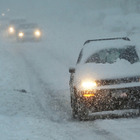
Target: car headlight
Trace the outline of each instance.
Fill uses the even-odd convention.
[[[97,86],[96,82],[92,81],[83,81],[81,85],[84,90],[91,90],[95,88],[96,86],[97,88]]]
[[[15,31],[14,27],[10,26],[8,30],[8,31],[10,34],[14,34],[15,32]]]
[[[41,31],[40,30],[36,30],[34,33],[35,37],[40,37],[41,35]]]
[[[19,32],[18,35],[21,39],[24,35],[24,33],[23,32]]]

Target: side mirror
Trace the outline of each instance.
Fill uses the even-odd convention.
[[[69,73],[75,73],[75,68],[69,68]]]

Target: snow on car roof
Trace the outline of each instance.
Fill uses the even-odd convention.
[[[127,41],[122,39],[118,39],[116,40],[109,40],[95,41],[88,43],[84,45],[82,53],[82,57],[80,63],[84,63],[86,59],[92,55],[92,54],[104,49],[115,48],[121,48],[127,46],[135,46],[134,42],[132,41]]]

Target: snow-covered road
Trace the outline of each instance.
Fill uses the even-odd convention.
[[[99,140],[123,140],[125,139],[130,140],[134,139],[139,140],[140,122],[140,118],[128,119],[99,120],[93,121],[93,120],[82,122],[75,120],[71,119],[71,112],[69,96],[69,90],[64,88],[61,89],[53,88],[53,86],[56,87],[57,81],[52,81],[55,79],[51,79],[52,74],[57,74],[58,70],[52,68],[62,67],[62,64],[54,58],[50,57],[50,53],[38,44],[32,44],[28,43],[23,44],[17,43],[5,43],[1,44],[0,50],[1,62],[0,60],[1,73],[1,77],[5,77],[2,86],[1,84],[0,105],[0,136],[5,140],[33,140],[37,139],[44,140],[60,140],[74,140],[76,139],[83,140],[87,139],[88,140],[94,139]],[[26,92],[22,91],[23,88]],[[61,78],[60,81],[64,81]],[[49,70],[50,66],[52,69]],[[56,64],[53,66],[54,62]],[[55,76],[58,78],[60,76]]]
[[[9,7],[13,8],[13,13],[10,15],[22,16],[26,15],[29,20],[34,21],[38,20],[42,26],[44,33],[43,40],[37,43],[29,42],[21,43],[8,39],[0,32],[0,139],[5,140],[140,140],[140,118],[132,118],[126,119],[126,118],[99,120],[80,121],[72,119],[70,103],[69,82],[69,77],[68,68],[75,64],[79,52],[85,40],[94,38],[124,36],[133,34],[139,27],[140,15],[135,13],[123,15],[128,10],[131,3],[124,7],[126,11],[121,10],[121,4],[117,0],[116,2],[108,0],[108,4],[103,0],[98,0],[85,2],[84,0],[78,1],[70,0],[47,0],[43,1],[27,0],[22,1],[16,0],[12,1],[6,0],[10,2]],[[0,7],[7,7],[7,2],[4,0]],[[30,5],[34,7],[30,11]]]

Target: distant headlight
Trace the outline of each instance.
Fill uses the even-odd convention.
[[[10,26],[8,30],[8,31],[10,34],[14,34],[15,32],[15,31],[14,27]]]
[[[83,81],[81,85],[84,90],[91,90],[95,88],[96,86],[97,88],[97,86],[96,82],[92,81]]]
[[[21,39],[24,35],[24,33],[23,32],[19,32],[18,35]]]
[[[40,37],[41,35],[41,31],[40,30],[36,30],[34,33],[35,37]]]

